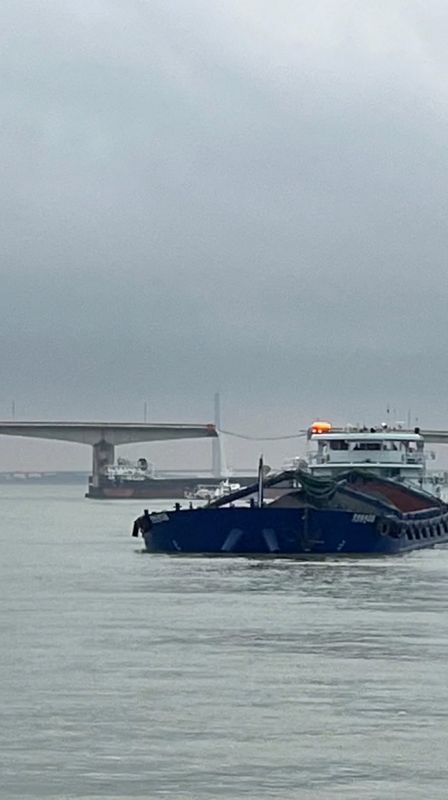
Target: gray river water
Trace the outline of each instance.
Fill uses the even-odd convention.
[[[13,486],[0,489],[0,709],[0,798],[13,799],[175,798],[179,800],[236,800],[243,798],[374,800],[447,800],[448,791],[448,550],[430,550],[392,559],[304,561],[148,556],[129,535],[132,520],[142,509],[141,503],[84,500],[80,486],[52,488]]]

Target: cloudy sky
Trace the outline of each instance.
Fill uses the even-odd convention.
[[[404,420],[409,412],[427,426],[448,427],[447,321],[448,192],[448,6],[445,0],[276,0],[3,0],[1,7],[1,276],[0,311],[1,353],[0,417],[10,418],[13,399],[17,418],[141,420],[145,399],[153,421],[207,421],[213,417],[213,392],[221,390],[225,428],[255,435],[290,434],[320,414],[335,421],[382,421],[387,404]],[[89,453],[72,446],[1,440],[0,468],[41,463],[77,468],[89,463]],[[228,442],[231,463],[255,458],[259,445]],[[266,446],[269,459],[280,461],[296,447],[287,442]],[[164,444],[152,449],[160,463],[176,461],[175,449]],[[208,445],[193,444],[198,461],[208,460]],[[183,463],[191,450],[182,446]]]

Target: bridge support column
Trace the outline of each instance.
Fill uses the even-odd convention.
[[[114,463],[114,447],[115,446],[104,440],[102,440],[93,445],[92,482],[93,486],[99,486],[99,476],[107,466]]]

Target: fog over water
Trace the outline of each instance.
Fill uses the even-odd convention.
[[[447,5],[440,0],[382,0],[372,5],[349,0],[227,2],[140,0],[3,0],[1,13],[3,44],[0,56],[2,128],[0,339],[2,343],[1,417],[9,417],[14,399],[17,418],[142,420],[144,400],[149,402],[149,418],[158,421],[210,421],[214,390],[222,390],[226,428],[260,435],[290,433],[321,414],[340,423],[352,421],[380,422],[389,403],[401,420],[409,413],[427,426],[448,426],[446,353],[447,153]],[[1,441],[0,466],[89,468],[90,453],[73,446]],[[260,446],[228,443],[232,463],[255,460]],[[284,444],[266,446],[268,459],[278,461],[291,453]],[[150,453],[162,465],[174,460],[162,444]],[[198,464],[209,455],[196,444],[185,456]]]

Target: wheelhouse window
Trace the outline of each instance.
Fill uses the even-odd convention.
[[[400,443],[394,442],[395,441],[386,440],[388,441],[383,441],[382,445],[382,449],[386,451],[396,451],[401,448],[400,447]]]
[[[330,444],[330,449],[336,451],[346,451],[349,449],[349,445],[347,441],[343,440],[332,440],[328,443]]]

